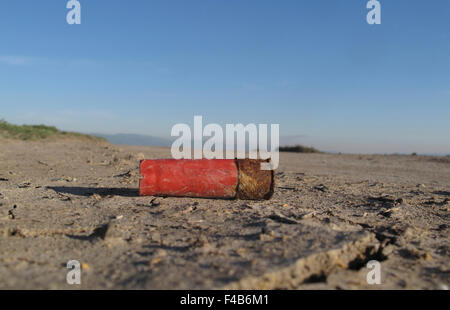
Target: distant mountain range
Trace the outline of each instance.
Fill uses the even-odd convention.
[[[140,146],[153,146],[168,147],[172,145],[172,141],[168,139],[158,137],[146,135],[130,134],[104,134],[92,133],[92,135],[104,138],[113,144],[131,145]]]

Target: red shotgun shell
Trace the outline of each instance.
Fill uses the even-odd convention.
[[[219,198],[230,199],[236,198],[247,199],[269,199],[273,193],[274,183],[274,172],[270,171],[260,170],[260,165],[262,161],[258,160],[211,159],[191,160],[182,159],[178,160],[174,159],[160,159],[156,160],[142,160],[140,164],[140,170],[142,177],[140,181],[139,192],[141,196],[164,196],[187,197]]]

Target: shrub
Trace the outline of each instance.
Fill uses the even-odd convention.
[[[320,153],[322,152],[312,147],[308,147],[300,145],[295,145],[293,146],[285,146],[279,147],[279,151],[282,152],[287,152],[306,153]]]

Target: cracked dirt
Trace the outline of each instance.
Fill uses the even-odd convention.
[[[139,159],[170,158],[169,148],[118,146],[105,143],[75,140],[44,142],[27,142],[2,140],[0,150],[0,288],[5,289],[240,289],[446,289],[450,284],[449,244],[450,184],[450,157],[383,155],[281,154],[275,193],[270,201],[256,201],[145,197],[138,197]],[[69,260],[78,260],[82,265],[82,283],[78,287],[66,284],[67,264]],[[366,263],[370,260],[381,261],[382,285],[368,285]]]

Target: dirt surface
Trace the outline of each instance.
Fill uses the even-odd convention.
[[[49,142],[26,142],[2,140],[0,144],[0,289],[218,289],[223,288],[254,289],[446,289],[450,284],[449,243],[450,185],[450,157],[360,155],[298,154],[282,153],[274,197],[268,201],[257,201],[138,197],[139,159],[171,157],[167,148],[113,146],[106,143],[69,140]],[[67,263],[76,259],[82,264],[81,285],[70,285],[66,283]],[[381,264],[382,285],[368,285],[366,262],[377,259]]]

